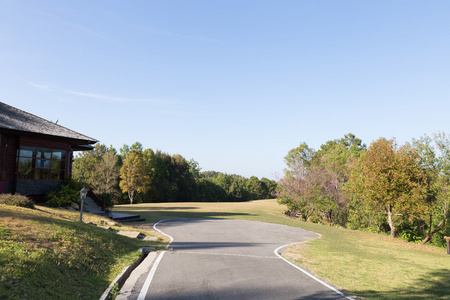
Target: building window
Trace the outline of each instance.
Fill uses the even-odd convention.
[[[18,166],[17,179],[58,180],[63,180],[65,172],[66,150],[51,149],[36,147],[21,146],[17,153],[17,160]]]

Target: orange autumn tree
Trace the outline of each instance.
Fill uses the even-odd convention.
[[[374,209],[383,211],[387,216],[387,220],[391,231],[390,233],[391,237],[395,237],[396,229],[394,222],[395,217],[403,214],[412,215],[421,211],[426,192],[426,177],[424,172],[420,167],[417,152],[407,147],[397,147],[395,139],[388,140],[384,138],[381,138],[371,144],[368,151],[364,152],[352,168],[347,188],[355,196],[361,199],[365,205]]]
[[[130,204],[132,204],[136,193],[144,193],[147,191],[149,183],[149,178],[146,165],[143,158],[143,152],[139,150],[131,150],[127,155],[123,165],[120,171],[120,187],[122,190],[122,192],[127,192],[130,200]]]

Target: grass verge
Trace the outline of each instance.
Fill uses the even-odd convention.
[[[119,205],[114,208],[115,212],[140,214],[150,223],[167,218],[183,217],[194,218],[223,218],[251,220],[282,224],[301,228],[322,234],[322,238],[314,240],[306,244],[292,246],[285,251],[284,255],[313,272],[319,277],[336,286],[347,294],[364,299],[450,299],[450,257],[443,248],[413,244],[381,235],[303,222],[287,218],[283,214],[285,207],[278,205],[276,200],[259,200],[250,202],[230,203],[149,203],[133,205]]]
[[[0,299],[98,299],[116,276],[140,255],[139,248],[148,246],[159,247],[163,243],[144,241],[124,237],[94,225],[77,222],[80,213],[38,206],[34,209],[16,207],[0,204]],[[83,220],[95,224],[100,224],[111,220],[89,214],[83,214]]]

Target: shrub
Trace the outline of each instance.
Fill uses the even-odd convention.
[[[110,193],[101,193],[103,194],[98,194],[97,197],[101,200],[105,202],[106,209],[107,208],[112,208],[114,205],[113,195]]]
[[[69,186],[70,188],[76,191],[80,191],[84,186],[83,184],[71,178],[68,178],[64,180],[62,184],[63,185]]]
[[[299,210],[297,209],[295,210],[287,210],[283,213],[287,216],[292,218],[296,218],[299,213]]]
[[[448,224],[447,227],[443,230],[437,233],[436,234],[432,239],[432,244],[437,246],[447,248],[446,241],[444,238],[446,236],[450,236],[450,227]]]
[[[27,196],[16,194],[17,195],[7,194],[3,194],[1,195],[0,196],[0,204],[4,204],[8,205],[17,206],[34,209],[34,202],[26,197]]]
[[[55,191],[51,191],[46,194],[47,203],[52,206],[60,207],[64,206],[68,206],[72,203],[79,203],[79,194],[78,196],[79,191],[75,183],[70,181],[66,181],[60,185]]]
[[[409,229],[406,229],[401,232],[401,238],[406,241],[416,243],[420,243],[423,239],[423,237],[419,235],[414,231]]]

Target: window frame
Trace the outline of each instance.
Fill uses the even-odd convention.
[[[26,180],[64,180],[67,167],[66,163],[67,159],[68,151],[63,149],[56,149],[21,145],[17,151],[16,159],[17,165],[16,178],[19,180],[23,179]],[[23,165],[20,164],[24,161]]]

